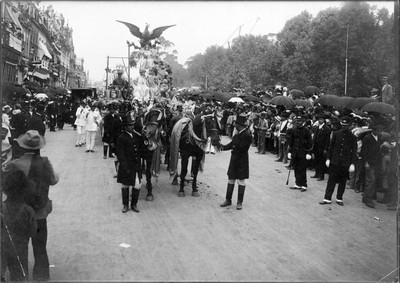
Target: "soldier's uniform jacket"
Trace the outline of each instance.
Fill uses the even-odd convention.
[[[141,135],[135,131],[131,134],[125,131],[118,137],[116,148],[116,153],[118,160],[120,164],[118,169],[117,182],[126,185],[135,185],[136,172],[141,177],[141,159],[142,153],[145,149],[144,148],[145,144]]]
[[[350,130],[346,129],[342,129],[333,132],[327,157],[330,161],[330,163],[336,165],[345,167],[349,167],[351,164],[355,164],[357,157],[357,139]]]
[[[301,158],[305,158],[306,154],[310,154],[310,152],[312,149],[312,144],[311,131],[307,128],[303,126],[304,127],[297,128],[293,128],[287,133],[289,137],[288,139],[288,143],[289,147],[288,152],[290,152],[292,156],[292,160],[295,157]]]
[[[232,137],[232,141],[226,145],[223,146],[223,150],[231,150],[231,157],[229,166],[227,174],[229,179],[238,179],[240,180],[249,178],[249,160],[248,151],[250,146],[252,142],[252,136],[247,128]]]
[[[313,143],[314,146],[313,151],[315,153],[321,153],[325,150],[327,151],[329,148],[331,130],[325,123],[320,130],[318,125],[316,126],[314,130],[315,130],[314,134]]]

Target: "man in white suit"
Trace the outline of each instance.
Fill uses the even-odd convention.
[[[382,93],[381,91],[382,102],[390,104],[393,104],[393,92],[392,87],[389,83],[388,85],[388,80],[387,76],[383,76],[382,79],[383,86],[382,89]]]

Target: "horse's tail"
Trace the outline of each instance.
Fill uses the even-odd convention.
[[[179,147],[179,143],[183,129],[190,120],[189,118],[181,118],[181,119],[177,121],[172,130],[170,140],[170,162],[169,167],[170,171],[170,175],[175,175],[177,167],[178,161]]]

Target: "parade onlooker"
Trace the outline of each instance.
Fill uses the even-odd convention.
[[[326,161],[326,165],[329,169],[329,176],[323,201],[319,204],[329,204],[337,182],[338,184],[336,200],[338,205],[343,206],[343,196],[346,186],[346,182],[349,177],[349,172],[354,172],[357,159],[357,140],[353,133],[350,131],[351,118],[345,115],[341,120],[342,129],[333,132]]]
[[[38,228],[36,234],[32,239],[33,252],[35,260],[33,272],[33,280],[50,280],[49,265],[49,261],[46,247],[48,234],[47,229],[47,216],[52,210],[52,202],[49,198],[49,187],[57,184],[59,179],[58,174],[54,172],[53,166],[47,157],[41,157],[37,151],[45,146],[45,139],[35,130],[30,130],[16,140],[20,147],[24,149],[25,153],[21,157],[10,162],[6,165],[4,171],[6,172],[15,166],[23,171],[29,180],[36,184],[34,192],[25,198],[26,203],[31,206],[34,210]]]
[[[393,91],[392,87],[388,82],[388,78],[387,76],[383,76],[382,79],[383,86],[381,92],[381,98],[383,103],[393,104]]]
[[[10,120],[12,140],[13,159],[17,158],[23,155],[23,151],[15,141],[16,138],[23,134],[28,130],[28,126],[29,120],[31,116],[30,109],[30,105],[29,101],[23,101],[20,105],[16,105]]]
[[[86,116],[85,130],[86,132],[86,151],[84,152],[94,152],[94,148],[96,135],[99,125],[101,118],[100,112],[98,110],[95,104],[96,103],[92,103],[88,112]]]
[[[23,171],[14,166],[2,176],[2,189],[8,198],[3,203],[2,207],[1,228],[1,275],[2,281],[5,281],[5,272],[8,267],[11,281],[28,281],[28,251],[29,241],[31,237],[35,236],[37,229],[37,223],[34,217],[34,212],[31,206],[24,203],[24,196],[34,189],[35,185],[32,181],[29,181]]]
[[[329,146],[330,136],[331,131],[329,127],[325,123],[325,115],[319,114],[315,116],[318,120],[318,123],[314,129],[313,140],[313,147],[315,171],[315,175],[310,178],[317,178],[317,182],[318,181],[324,180],[325,170],[325,166],[326,158]]]
[[[10,127],[10,119],[11,107],[9,105],[5,105],[4,107],[3,105],[2,112],[2,123],[6,125],[8,127]]]
[[[250,146],[252,142],[252,138],[247,126],[247,117],[244,115],[238,115],[235,121],[235,126],[238,133],[232,137],[232,141],[226,145],[222,145],[221,148],[223,150],[231,150],[231,157],[227,174],[228,176],[228,182],[227,186],[226,199],[224,203],[219,206],[224,207],[232,205],[232,197],[236,180],[237,180],[238,184],[238,190],[237,209],[241,211],[244,197],[245,189],[246,185],[244,180],[249,178],[249,160],[248,151]]]
[[[278,131],[277,135],[278,141],[278,153],[279,155],[277,160],[274,161],[278,162],[282,162],[287,163],[287,135],[286,137],[289,123],[288,119],[290,115],[290,113],[285,111],[281,113],[280,118],[280,122],[277,129]]]
[[[269,127],[268,122],[268,121],[266,118],[267,112],[263,111],[260,114],[260,118],[258,124],[257,131],[258,129],[258,149],[257,153],[264,154],[265,154],[266,148],[266,134]]]
[[[142,174],[141,163],[141,149],[140,134],[134,130],[135,122],[134,111],[130,111],[122,117],[122,122],[124,130],[117,140],[116,151],[117,158],[119,162],[119,165],[117,177],[117,182],[122,184],[121,192],[122,194],[122,202],[123,206],[122,213],[126,213],[129,209],[129,195],[130,187],[132,187],[131,209],[138,213],[137,203],[139,198]]]
[[[49,122],[49,129],[51,132],[55,132],[56,131],[55,129],[57,124],[57,120],[58,104],[54,101],[50,101],[47,105],[46,111],[47,109],[47,115]]]
[[[377,123],[377,121],[371,121],[371,126],[372,132],[366,134],[362,140],[361,155],[364,163],[365,169],[365,175],[366,183],[362,201],[364,203],[369,207],[374,208],[375,206],[373,200],[376,199],[376,193],[382,191],[381,175],[382,155],[380,149],[382,142],[381,134],[382,126]]]
[[[291,165],[294,169],[295,181],[295,186],[290,189],[298,189],[302,192],[307,191],[307,160],[310,160],[311,158],[312,143],[311,132],[305,125],[305,116],[297,115],[294,120],[294,124],[292,130],[288,134],[288,158],[291,159]]]
[[[75,116],[76,116],[76,121],[75,119],[74,125],[76,126],[77,134],[76,142],[75,147],[82,146],[85,142],[85,130],[86,118],[88,111],[86,107],[86,103],[85,102],[81,102],[78,108],[77,108]]]
[[[38,103],[34,109],[33,108],[33,113],[30,118],[28,122],[28,125],[27,130],[37,130],[41,136],[45,136],[46,129],[45,120],[45,113],[44,113],[46,105],[44,102],[38,102]]]
[[[115,147],[117,139],[122,131],[122,125],[121,120],[119,116],[116,112],[118,107],[114,104],[110,104],[109,107],[110,111],[103,119],[104,123],[102,140],[103,142],[103,158],[106,159],[107,157],[107,151],[108,153],[108,157],[114,157]]]

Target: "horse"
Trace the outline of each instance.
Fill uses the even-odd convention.
[[[211,114],[203,113],[206,115],[199,114],[195,117],[189,115],[185,115],[181,119],[177,121],[172,130],[170,146],[170,177],[174,176],[173,180],[177,182],[177,168],[178,152],[180,153],[181,159],[180,188],[178,195],[180,197],[184,197],[185,193],[184,189],[189,157],[192,157],[192,173],[193,177],[192,186],[192,196],[198,197],[199,193],[197,187],[197,178],[198,172],[203,170],[203,166],[205,157],[205,147],[210,137],[212,145],[218,146],[220,142],[219,127],[216,117]]]

